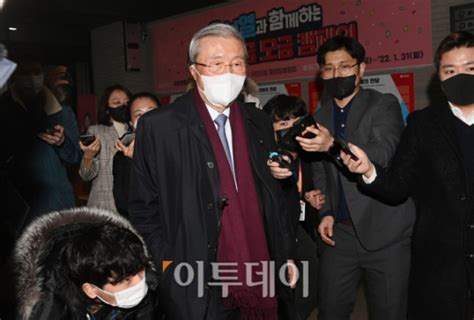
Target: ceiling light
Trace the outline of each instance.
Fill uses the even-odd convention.
[[[11,31],[17,31],[17,28],[15,27],[9,27],[8,29]],[[2,0],[0,0],[0,1],[1,1]]]
[[[0,0],[0,8],[1,10],[4,5],[5,1],[6,0]]]

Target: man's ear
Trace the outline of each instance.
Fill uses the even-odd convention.
[[[95,286],[89,283],[83,283],[81,287],[82,291],[91,299],[95,299],[97,297],[96,288]]]
[[[361,78],[364,76],[364,75],[366,67],[366,63],[365,62],[361,62],[359,66],[360,79]]]
[[[194,80],[197,82],[198,77],[197,72],[194,65],[189,65],[189,67],[188,67],[191,74]]]

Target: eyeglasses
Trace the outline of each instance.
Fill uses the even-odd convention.
[[[338,71],[339,75],[344,76],[348,75],[351,71],[352,68],[358,65],[358,63],[356,63],[352,65],[344,63],[338,66],[330,65],[332,64],[324,65],[322,66],[321,71],[323,77],[329,77],[334,76],[336,70]]]
[[[230,67],[233,72],[237,73],[241,73],[245,72],[246,68],[246,62],[243,60],[238,60],[230,63],[231,64],[226,64],[222,62],[213,62],[209,64],[206,64],[195,62],[193,64],[209,68],[210,72],[214,73],[215,74],[220,74],[225,72],[226,68],[226,67]]]

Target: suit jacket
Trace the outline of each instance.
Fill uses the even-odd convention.
[[[192,96],[195,92],[190,92],[169,105],[149,112],[142,117],[137,132],[132,169],[129,199],[129,213],[131,221],[144,238],[151,252],[156,265],[161,269],[163,259],[174,261],[162,274],[160,285],[160,301],[167,316],[171,319],[204,319],[207,311],[209,292],[207,282],[211,281],[210,263],[215,262],[220,228],[220,210],[219,177],[215,155],[205,129],[194,104]],[[251,163],[271,259],[276,262],[277,267],[287,259],[290,242],[287,227],[285,197],[278,181],[273,178],[266,164],[269,150],[275,150],[272,127],[267,115],[251,105],[239,105],[242,111],[247,133]],[[189,286],[180,286],[172,274],[179,263],[187,263],[194,269],[195,279]],[[277,295],[284,300],[289,291],[281,290]],[[202,289],[201,298],[197,295]]]
[[[474,192],[470,187],[462,153],[456,137],[453,121],[457,121],[445,102],[411,114],[390,168],[385,172],[379,167],[377,171],[378,175],[373,184],[363,186],[392,202],[403,201],[409,196],[414,198],[417,209],[417,218],[412,241],[412,258],[409,307],[411,319],[465,319],[469,279],[474,279],[473,248],[474,240],[473,236]]]
[[[320,217],[330,214],[334,215],[337,207],[339,195],[337,181],[337,173],[341,173],[341,181],[355,231],[360,242],[367,250],[379,250],[392,244],[410,237],[415,218],[415,211],[413,203],[410,199],[399,205],[394,205],[387,202],[383,202],[380,198],[362,190],[357,184],[357,176],[349,172],[344,168],[334,162],[332,158],[325,154],[321,154],[321,160],[313,163],[313,179],[316,187],[322,190],[327,197],[325,205],[320,211]],[[394,153],[404,126],[399,104],[395,97],[389,94],[382,94],[373,90],[361,88],[353,99],[352,104],[347,120],[345,131],[346,140],[359,146],[366,151],[370,158],[384,166],[388,165]],[[315,115],[316,121],[326,127],[334,136],[333,119],[333,99],[322,102],[321,107]]]

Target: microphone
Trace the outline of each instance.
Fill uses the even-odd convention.
[[[218,202],[218,206],[220,210],[223,210],[228,204],[228,199],[229,201],[227,194],[225,193],[219,198]]]

